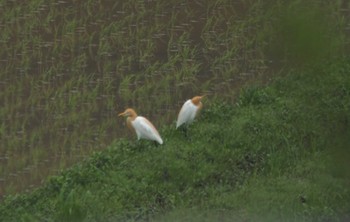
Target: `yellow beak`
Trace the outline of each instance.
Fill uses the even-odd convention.
[[[124,116],[125,114],[125,112],[121,112],[123,113],[119,113],[118,116]]]

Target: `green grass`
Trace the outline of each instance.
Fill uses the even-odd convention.
[[[289,71],[278,77],[268,86],[257,84],[244,88],[234,105],[209,99],[204,100],[205,107],[202,114],[190,128],[188,138],[180,131],[176,131],[174,124],[161,126],[160,132],[164,140],[164,145],[156,147],[153,143],[146,141],[137,142],[131,139],[120,139],[115,141],[104,151],[96,152],[90,157],[57,175],[49,178],[45,185],[28,194],[23,194],[7,197],[0,207],[0,214],[4,221],[140,221],[146,220],[163,221],[347,221],[350,215],[349,160],[350,80],[350,64],[344,59],[300,71]]]
[[[280,152],[279,146],[284,145],[295,133],[290,125],[278,125],[279,117],[257,115],[249,106],[256,105],[266,113],[274,113],[273,107],[269,111],[263,104],[277,103],[279,94],[271,89],[261,90],[259,86],[253,86],[240,92],[243,85],[252,84],[261,80],[265,83],[280,73],[286,74],[290,69],[303,73],[307,67],[341,58],[349,52],[349,36],[347,31],[349,23],[349,5],[338,1],[311,0],[307,3],[298,0],[244,1],[219,0],[195,1],[164,0],[154,1],[83,1],[79,2],[31,0],[18,4],[14,1],[0,1],[0,183],[0,199],[7,195],[30,191],[41,184],[48,175],[56,175],[63,169],[87,158],[95,151],[103,150],[118,138],[133,138],[125,128],[124,120],[115,115],[127,107],[134,107],[139,114],[147,117],[158,127],[172,124],[183,102],[194,95],[207,94],[206,106],[215,109],[214,101],[234,105],[242,93],[237,106],[245,116],[231,124],[244,128],[246,133],[255,133],[259,136],[273,140],[275,144],[269,149]],[[293,101],[285,101],[286,110],[280,110],[291,123],[306,124],[300,128],[310,133],[301,139],[310,149],[314,149],[318,126],[307,124],[303,120],[293,119]],[[296,161],[304,155],[295,144],[288,142],[292,147],[285,158],[269,160],[264,167],[277,174],[280,167],[271,168],[280,162]],[[248,143],[232,143],[234,147],[253,149],[247,158],[257,158],[268,154],[261,151],[269,144],[254,145],[255,141]],[[169,149],[179,146],[186,150],[192,149],[178,137],[168,141]],[[260,135],[265,127],[274,133]],[[219,118],[220,113],[214,111],[211,118]],[[205,141],[211,146],[218,141]],[[347,90],[329,93],[342,94]],[[308,112],[307,108],[298,107],[302,111]],[[281,126],[285,131],[274,131]],[[237,158],[244,159],[245,155],[239,154]],[[122,145],[116,145],[114,149],[119,150]],[[327,123],[331,117],[324,115]],[[230,142],[223,142],[225,146],[230,146]],[[207,166],[209,172],[216,170]],[[265,122],[265,118],[270,118],[270,123]],[[185,169],[187,163],[180,162]],[[335,113],[343,107],[336,107]],[[303,87],[308,88],[308,80]],[[69,198],[77,198],[76,193]],[[344,157],[340,152],[336,156]],[[314,127],[311,132],[307,127]],[[164,128],[165,133],[172,133]]]
[[[232,4],[229,0],[214,2],[210,1],[189,3],[176,1],[109,1],[99,2],[89,1],[77,2],[32,0],[22,4],[0,0],[1,31],[0,36],[0,117],[1,121],[0,140],[0,157],[7,160],[1,162],[0,172],[4,185],[0,187],[0,195],[22,191],[29,186],[38,184],[48,174],[40,170],[39,163],[52,163],[50,175],[68,163],[80,160],[95,150],[102,150],[116,138],[126,135],[121,120],[114,115],[128,107],[134,107],[139,113],[148,117],[157,125],[172,121],[182,102],[197,94],[208,93],[213,97],[225,97],[227,101],[236,97],[237,82],[244,82],[239,73],[250,71],[250,76],[262,75],[266,71],[258,67],[266,66],[263,53],[255,54],[250,51],[263,51],[263,47],[256,47],[246,42],[255,42],[255,33],[261,33],[258,28],[254,30],[264,19],[265,10],[254,5],[263,7],[263,3]],[[32,166],[31,175],[23,173],[26,168]],[[244,66],[239,66],[244,57]],[[11,174],[20,175],[12,178]],[[239,14],[240,9],[246,13]],[[255,20],[249,18],[254,14]]]
[[[224,0],[199,2],[171,1],[110,1],[98,2],[90,1],[76,2],[31,0],[22,5],[1,0],[0,67],[1,86],[0,97],[1,139],[0,156],[8,161],[1,162],[1,174],[6,183],[0,190],[0,194],[6,194],[6,187],[19,191],[39,182],[47,174],[40,174],[39,162],[53,162],[51,174],[66,163],[78,160],[95,150],[102,149],[117,137],[125,135],[121,122],[114,114],[128,106],[136,108],[140,113],[152,119],[155,124],[170,123],[182,102],[196,94],[208,93],[213,98],[222,98],[226,101],[234,101],[242,84],[253,77],[269,75],[274,70],[283,67],[288,60],[300,63],[295,57],[305,52],[303,46],[308,45],[308,37],[315,39],[322,34],[323,38],[311,47],[310,57],[332,58],[344,53],[347,39],[344,31],[349,19],[340,11],[349,7],[338,2],[322,3],[313,0],[312,10],[304,9],[310,5],[294,1],[283,3],[278,0],[266,2],[258,1],[235,1]],[[16,186],[29,178],[21,173],[29,166],[34,166],[31,176],[38,175],[34,181],[22,186]],[[19,174],[22,179],[13,179],[10,174]],[[294,20],[296,10],[301,17]],[[290,8],[291,13],[281,13]],[[323,19],[319,21],[320,9]],[[290,37],[287,31],[296,34]],[[288,44],[283,45],[286,39]]]

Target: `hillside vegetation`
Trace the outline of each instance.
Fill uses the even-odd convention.
[[[0,141],[0,196],[28,190],[39,185],[42,179],[89,156],[93,151],[105,149],[114,139],[128,135],[123,128],[122,120],[115,115],[128,107],[133,107],[141,114],[148,117],[157,127],[172,122],[183,102],[195,95],[205,93],[212,99],[218,98],[233,104],[243,84],[258,77],[267,80],[283,67],[302,67],[312,63],[327,60],[344,54],[348,47],[347,27],[349,5],[342,1],[328,1],[311,0],[306,3],[298,0],[288,1],[277,0],[265,1],[228,0],[206,1],[162,0],[157,1],[129,0],[79,1],[39,0],[15,1],[0,1]]]
[[[238,92],[236,87],[246,80],[264,73],[269,65],[263,51],[269,24],[263,21],[270,14],[265,15],[268,6],[261,2],[231,1],[186,1],[170,0],[150,1],[130,0],[78,1],[30,0],[25,2],[21,1],[0,1],[0,140],[0,196],[26,190],[33,186],[37,186],[43,178],[87,156],[93,151],[104,149],[117,137],[126,136],[121,119],[116,118],[116,114],[129,106],[151,119],[156,126],[171,122],[181,103],[195,94],[207,92],[212,98],[219,96],[231,102]],[[339,11],[338,6],[330,11]]]
[[[188,1],[177,0],[79,1],[33,0],[23,1],[0,1],[0,196],[0,221],[346,221],[350,220],[349,125],[350,111],[349,12],[350,4],[345,1],[322,0],[294,1],[273,0],[265,1],[246,0]],[[150,141],[139,141],[125,129],[125,119],[116,116],[127,107],[135,108],[138,113],[149,118],[157,127],[164,141],[164,145],[156,146]],[[189,129],[187,137],[181,130],[175,130],[176,113],[186,99],[206,93],[203,112]]]
[[[124,139],[117,140],[102,152],[95,152],[91,157],[56,176],[51,177],[44,185],[31,193],[7,197],[0,207],[0,214],[3,221],[142,221],[146,220],[167,221],[346,221],[350,219],[349,161],[350,81],[350,63],[342,60],[299,71],[289,71],[278,77],[268,86],[257,84],[244,88],[234,105],[219,101],[212,101],[208,96],[202,115],[190,128],[188,138],[180,131],[176,131],[174,125],[164,125],[159,129],[165,143],[161,146],[154,146],[153,142]]]

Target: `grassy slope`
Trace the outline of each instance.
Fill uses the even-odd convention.
[[[29,194],[8,197],[0,207],[0,214],[5,221],[57,220],[62,221],[96,220],[105,221],[148,219],[153,218],[160,221],[213,221],[251,220],[273,221],[328,220],[349,219],[350,212],[349,173],[344,170],[349,168],[348,161],[349,157],[348,146],[350,103],[350,80],[349,75],[350,65],[344,62],[339,62],[300,73],[292,71],[283,77],[279,77],[267,87],[256,85],[245,89],[235,105],[205,100],[206,106],[200,118],[190,129],[190,139],[186,139],[181,132],[175,131],[174,126],[164,126],[160,131],[165,141],[164,146],[156,147],[146,141],[139,143],[122,139],[117,141],[104,151],[95,153],[92,157],[57,176],[50,178],[46,185]]]
[[[141,114],[149,117],[156,126],[171,121],[181,103],[196,94],[207,93],[213,98],[219,97],[228,102],[234,101],[241,83],[258,76],[264,76],[289,61],[293,61],[304,64],[326,55],[338,55],[344,48],[342,43],[347,41],[346,28],[349,21],[347,17],[349,6],[341,1],[324,0],[294,1],[273,0],[269,1],[220,0],[192,1],[167,0],[149,1],[132,0],[78,1],[44,0],[31,0],[24,3],[20,1],[0,1],[0,177],[0,196],[26,190],[40,183],[41,179],[74,162],[82,159],[94,150],[103,149],[124,132],[120,128],[122,119],[116,118],[116,112],[121,112],[127,106],[133,107]]]
[[[122,134],[120,128],[121,119],[115,118],[116,112],[121,112],[127,106],[133,107],[140,113],[150,118],[156,126],[169,120],[182,101],[196,94],[205,92],[231,100],[236,91],[236,86],[246,78],[263,74],[267,67],[262,45],[265,28],[260,28],[265,15],[264,4],[260,2],[233,2],[229,0],[192,2],[174,0],[144,1],[135,0],[125,1],[83,1],[31,0],[19,5],[16,1],[0,1],[0,141],[0,183],[0,196],[25,190],[31,185],[35,185],[48,174],[88,155],[94,150],[103,149],[118,135]]]

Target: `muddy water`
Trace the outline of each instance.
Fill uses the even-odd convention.
[[[0,14],[3,15],[0,25],[2,33],[0,41],[0,105],[1,109],[0,140],[0,195],[29,191],[43,182],[47,176],[56,174],[61,170],[89,156],[93,151],[105,149],[112,141],[122,137],[136,138],[125,129],[125,120],[117,117],[117,113],[122,111],[127,107],[133,107],[142,115],[147,117],[157,126],[174,124],[176,114],[184,101],[194,95],[205,93],[209,95],[207,99],[219,97],[229,101],[233,101],[242,85],[267,73],[272,63],[265,60],[258,43],[255,39],[259,24],[243,22],[252,16],[257,16],[258,11],[251,12],[252,5],[243,1],[221,1],[217,3],[210,1],[119,1],[83,1],[73,4],[68,1],[52,1],[47,2],[33,1],[22,4],[13,0],[0,4]],[[184,66],[189,68],[199,65],[194,71],[186,72]],[[238,47],[233,54],[224,54],[233,47]],[[194,49],[191,55],[187,57],[186,49]],[[148,67],[155,67],[153,71],[149,71]]]

